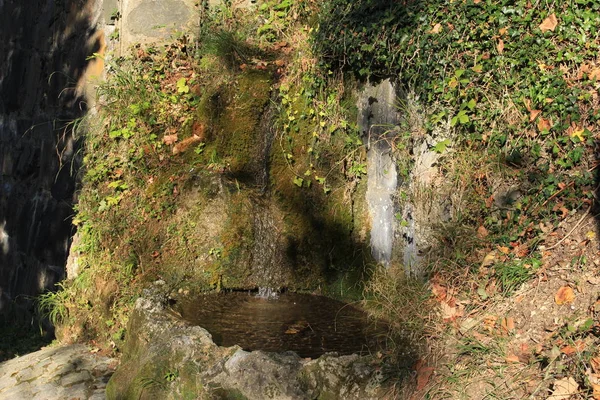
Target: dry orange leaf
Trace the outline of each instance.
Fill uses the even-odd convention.
[[[502,28],[500,29],[499,30],[499,34],[502,36],[508,33],[506,32],[508,31],[507,28]]]
[[[577,350],[575,347],[568,345],[565,346],[560,349],[560,350],[563,354],[568,355],[575,353]]]
[[[543,118],[539,118],[537,125],[538,129],[541,131],[548,131],[550,130],[552,126],[550,121],[547,119]]]
[[[568,286],[564,286],[559,289],[555,295],[555,300],[556,304],[560,305],[565,304],[569,304],[573,302],[575,298],[575,296],[574,292],[572,288]]]
[[[499,39],[496,47],[499,54],[503,54],[504,48],[504,41],[501,39]]]
[[[503,246],[497,246],[498,250],[504,254],[507,255],[511,252],[509,247]]]
[[[167,145],[171,145],[177,142],[178,138],[177,134],[173,134],[171,135],[165,135],[163,138],[163,142]]]
[[[590,72],[588,76],[589,79],[592,80],[600,80],[600,68],[596,68]]]
[[[530,110],[530,122],[536,121],[535,120],[541,112],[541,110]]]
[[[596,356],[598,357],[593,357],[590,361],[591,366],[594,372],[596,373],[600,373],[600,356]]]
[[[509,363],[519,363],[520,361],[519,357],[513,354],[509,354],[505,359],[506,362]]]
[[[539,27],[542,31],[543,32],[550,31],[554,31],[557,25],[558,25],[558,21],[556,15],[553,13],[545,19]]]
[[[429,381],[432,374],[433,374],[434,368],[426,365],[425,360],[424,362],[421,358],[417,363],[415,367],[417,374],[417,391],[420,391],[424,389]]]
[[[203,141],[203,138],[197,135],[193,135],[192,137],[184,139],[184,140],[173,147],[172,152],[173,155],[176,155],[185,151],[192,145]]]
[[[501,323],[502,329],[507,332],[512,332],[515,328],[514,318],[510,317],[509,317],[501,319]]]
[[[484,238],[488,236],[488,230],[482,225],[477,229],[477,233],[480,238]]]

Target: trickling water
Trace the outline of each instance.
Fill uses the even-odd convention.
[[[275,300],[279,298],[279,292],[275,289],[268,287],[260,287],[258,288],[258,292],[256,295],[257,298],[267,299],[267,300],[271,299]]]
[[[366,314],[350,305],[326,297],[288,293],[281,294],[277,300],[267,300],[245,293],[235,292],[233,293],[205,295],[192,300],[182,300],[173,306],[185,319],[206,329],[210,332],[216,344],[223,346],[239,345],[245,350],[260,350],[276,352],[293,351],[302,357],[316,358],[327,352],[336,352],[341,355],[354,354],[365,354],[378,350],[387,331],[382,323],[377,326],[367,318]]]
[[[388,267],[390,263],[392,254],[394,234],[394,206],[393,199],[397,186],[397,174],[395,162],[392,156],[390,142],[394,135],[394,128],[399,119],[396,104],[396,91],[389,78],[376,85],[367,84],[359,96],[358,105],[360,111],[358,124],[365,138],[368,147],[367,160],[368,165],[367,170],[368,181],[366,194],[371,223],[371,238],[370,242],[372,254],[376,261]]]

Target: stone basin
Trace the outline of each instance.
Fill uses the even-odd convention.
[[[303,358],[291,351],[269,352],[261,350],[247,351],[237,345],[228,347],[217,345],[208,331],[202,327],[185,320],[170,306],[165,288],[155,284],[153,289],[146,290],[142,298],[138,299],[130,319],[121,363],[109,382],[107,389],[107,399],[257,399],[380,399],[386,391],[381,372],[381,360],[373,355],[326,353],[315,359]],[[245,304],[240,310],[255,307],[263,313],[277,315],[269,306],[289,310],[290,318],[277,322],[277,331],[283,335],[312,338],[305,323],[310,324],[315,331],[319,330],[321,322],[313,320],[311,316],[293,310],[293,302],[300,298],[293,296],[284,296],[281,302],[258,302],[250,296],[233,295],[231,301]],[[308,306],[324,311],[329,306],[339,314],[337,320],[347,329],[353,320],[342,322],[339,316],[349,306],[338,308],[341,303],[333,302],[325,307],[318,307],[309,301],[317,301],[323,306],[323,297],[309,298]],[[323,313],[326,319],[332,319],[331,314]],[[359,346],[351,340],[352,346]],[[318,354],[308,352],[314,357]],[[230,297],[224,296],[229,301]]]

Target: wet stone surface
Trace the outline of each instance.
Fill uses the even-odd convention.
[[[113,371],[115,360],[91,353],[85,345],[73,345],[71,346],[51,347],[10,360],[0,364],[0,400],[27,399],[39,400],[72,399],[86,400],[91,399],[96,400],[105,399],[105,387]]]

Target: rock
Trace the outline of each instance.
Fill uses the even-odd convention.
[[[293,352],[271,353],[260,351],[247,352],[236,346],[226,348],[217,346],[213,341],[209,332],[198,326],[191,326],[165,307],[160,299],[165,297],[154,288],[145,292],[144,297],[139,299],[130,319],[122,363],[110,380],[107,389],[107,399],[140,399],[223,398],[268,399],[305,399],[324,398],[369,399],[381,398],[381,387],[370,358],[353,355],[340,357],[330,353],[315,360],[302,359]]]
[[[82,400],[92,398],[104,397],[104,386],[114,369],[107,367],[116,360],[90,353],[87,347],[83,345],[72,345],[46,348],[0,364],[0,400],[27,399],[53,400],[78,398]]]

